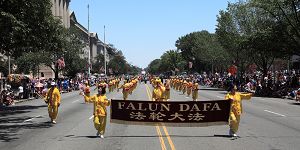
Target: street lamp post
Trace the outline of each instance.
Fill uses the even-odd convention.
[[[91,52],[90,43],[90,39],[89,24],[89,3],[88,6],[88,77],[90,77],[91,70],[90,66],[91,62],[90,58],[91,60],[90,55],[90,50]]]
[[[105,35],[105,24],[104,26],[104,64],[105,74],[106,77],[107,73],[107,68],[106,61],[107,63],[106,56],[106,52],[107,54],[106,49]]]

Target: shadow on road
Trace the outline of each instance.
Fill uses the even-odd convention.
[[[294,102],[295,103],[291,103],[289,104],[296,105],[300,106],[300,103]]]
[[[48,106],[46,105],[42,105],[34,106],[28,105],[24,105],[22,106],[10,106],[8,107],[0,106],[0,117],[3,116],[13,115],[15,114],[26,113],[30,112],[30,110],[46,107]]]
[[[29,123],[25,123],[7,124],[0,124],[0,142],[10,142],[14,140],[19,139],[20,134],[18,134],[18,131],[25,129],[36,129],[49,128],[53,126],[53,124],[52,124],[48,121],[49,122],[33,123],[35,124]],[[21,118],[19,119],[24,119],[22,118]]]
[[[121,136],[105,136],[105,138],[148,138],[165,137],[169,137],[165,135],[158,136],[160,135],[127,135],[129,136],[123,135],[119,135]],[[194,135],[196,136],[192,135],[168,135],[171,137],[180,137],[185,138],[202,137],[219,137],[228,138],[232,138],[232,136],[226,135],[211,135],[213,136],[206,135],[200,136],[202,135]],[[97,136],[78,136],[72,135],[68,135],[64,137],[75,138],[100,138]]]
[[[31,121],[25,122],[25,120],[33,118],[25,114],[28,113],[36,109],[47,107],[47,105],[41,105],[35,106],[27,105],[23,105],[21,106],[17,106],[1,107],[0,110],[0,142],[9,142],[13,140],[19,139],[20,134],[18,132],[24,129],[31,129],[48,128],[52,126],[53,125],[49,122],[35,123],[29,122]]]

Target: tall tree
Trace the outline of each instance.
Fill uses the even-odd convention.
[[[31,52],[57,50],[61,45],[57,30],[60,30],[56,27],[59,23],[58,19],[54,18],[51,12],[51,4],[50,0],[43,0],[42,2],[39,0],[17,0],[1,0],[0,3],[0,53],[7,55],[10,55],[16,58],[21,56],[23,52]]]
[[[214,71],[213,66],[220,68],[224,67],[227,61],[228,57],[227,53],[220,44],[218,40],[214,34],[209,33],[209,32],[204,30],[204,31],[190,33],[180,38],[176,41],[176,45],[178,49],[181,53],[187,64],[187,62],[193,62],[194,66],[194,69],[198,71],[207,71],[211,69],[213,69],[210,71]],[[213,67],[208,67],[211,66]]]

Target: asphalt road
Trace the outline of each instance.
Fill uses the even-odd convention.
[[[40,99],[24,102],[8,108],[1,108],[0,115],[0,150],[94,150],[117,150],[121,149],[128,150],[168,150],[172,149],[183,150],[213,149],[220,150],[300,150],[300,105],[291,100],[270,98],[259,98],[255,97],[248,101],[243,101],[244,112],[240,123],[239,138],[232,138],[228,137],[228,126],[192,127],[175,127],[155,126],[145,126],[129,125],[111,124],[108,120],[105,137],[104,139],[96,138],[96,131],[93,125],[92,117],[93,104],[85,104],[82,96],[79,96],[79,91],[68,93],[62,95],[62,103],[59,109],[59,114],[57,124],[53,125],[49,121],[46,104]],[[200,100],[212,100],[223,99],[226,92],[210,88],[201,87],[199,94]],[[149,100],[149,89],[151,92],[151,86],[141,83],[129,98],[133,100]],[[176,91],[171,90],[171,100],[178,101],[188,101],[192,99]],[[107,97],[111,99],[121,99],[121,92],[107,93]]]

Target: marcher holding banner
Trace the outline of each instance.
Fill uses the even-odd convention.
[[[163,93],[165,92],[165,88],[162,84],[160,80],[161,79],[157,79],[154,81],[155,85],[154,83],[154,88],[152,93],[152,97],[153,101],[162,101],[164,100]]]
[[[51,83],[51,87],[47,93],[46,98],[45,96],[45,101],[48,105],[48,113],[52,123],[55,124],[56,124],[56,121],[58,113],[58,108],[60,105],[61,98],[60,93],[57,87],[56,88],[56,84],[57,83],[53,82]]]
[[[107,112],[106,107],[110,105],[110,101],[107,98],[105,94],[106,94],[106,87],[102,87],[101,89],[99,86],[98,90],[98,94],[97,94],[93,96],[89,97],[89,101],[94,103],[94,114],[93,112],[94,118],[94,125],[97,131],[97,134],[95,135],[99,136],[99,134],[101,138],[104,138],[105,128],[106,128]]]
[[[236,132],[237,133],[239,126],[240,118],[243,110],[242,109],[242,100],[247,99],[245,100],[250,100],[252,96],[252,93],[243,94],[239,92],[237,92],[237,87],[235,86],[233,87],[232,87],[230,91],[225,97],[226,100],[232,100],[231,105],[229,121],[230,130],[229,131],[229,135],[232,136],[236,137],[237,136]]]

